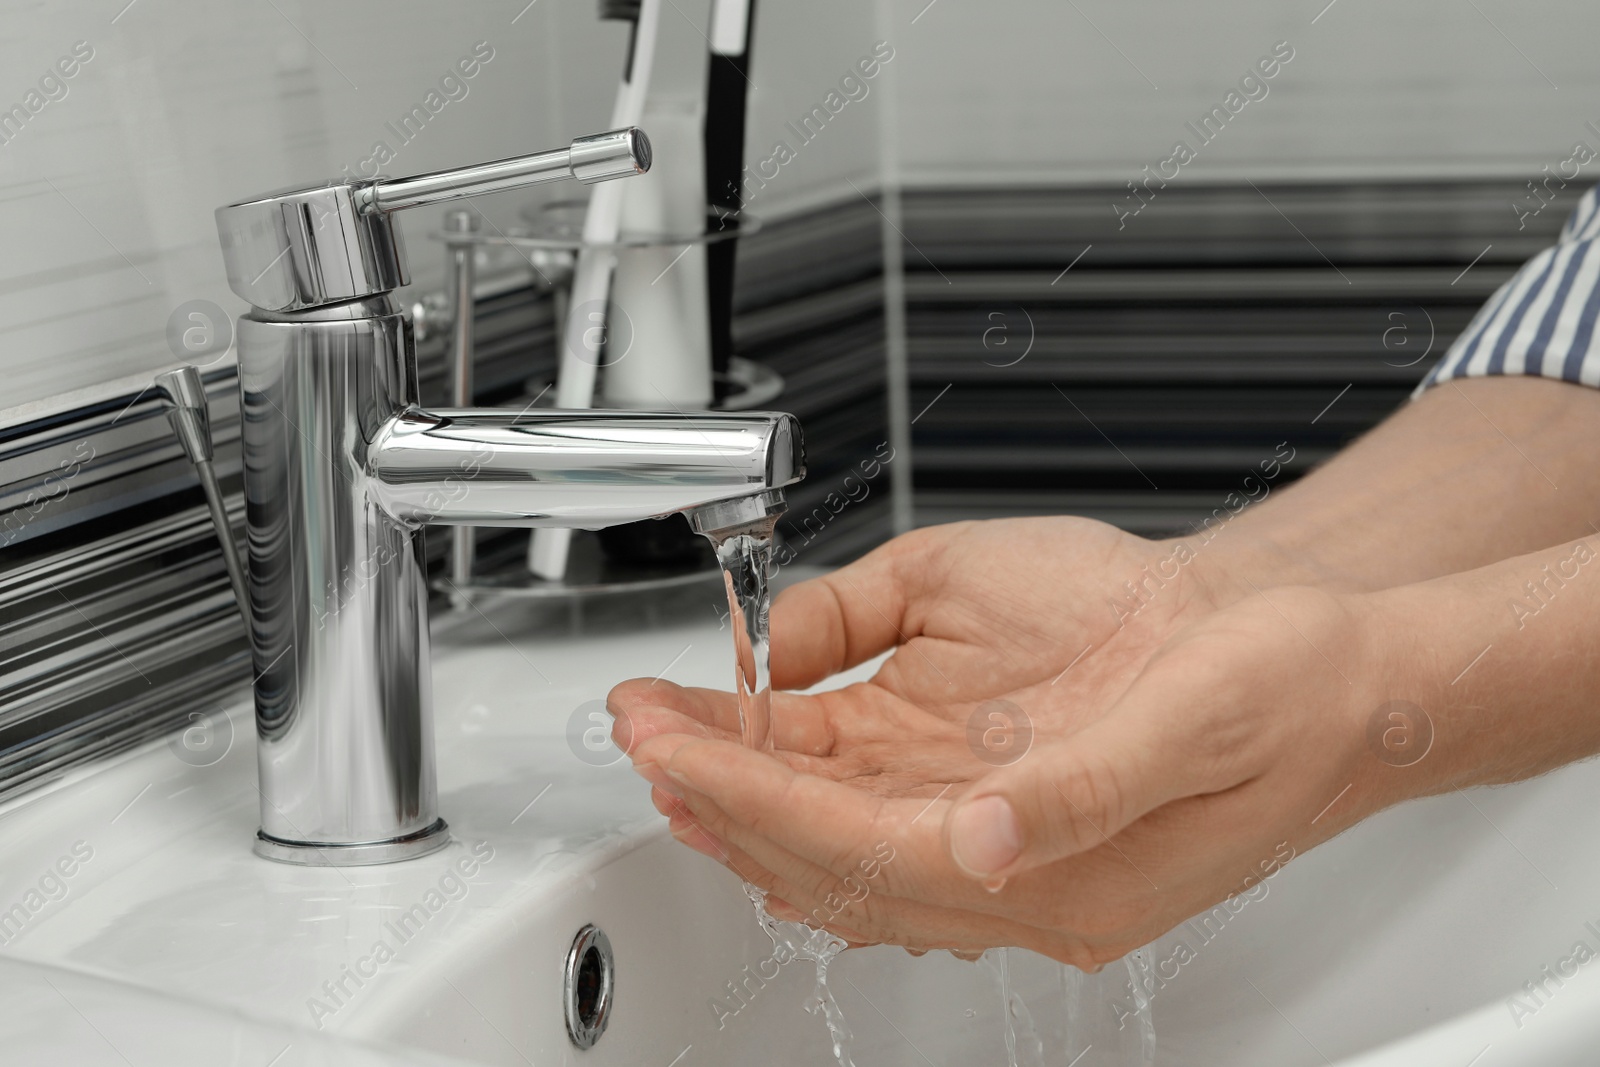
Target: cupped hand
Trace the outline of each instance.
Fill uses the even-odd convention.
[[[962,785],[1020,756],[1031,737],[1060,737],[1088,723],[1120,695],[1149,655],[1184,624],[1250,591],[1241,582],[1206,564],[1203,546],[1147,541],[1089,519],[1051,518],[962,523],[925,529],[895,539],[854,564],[784,591],[772,608],[774,754],[791,768],[852,784],[877,795],[931,796]],[[738,704],[731,694],[642,680],[619,685],[610,696],[618,744],[635,756],[644,741],[663,732],[738,740]],[[815,696],[778,692],[809,687],[893,648],[871,681]]]
[[[1249,579],[1206,564],[1223,554],[1198,542],[1150,542],[1086,519],[1058,518],[970,523],[928,529],[897,539],[855,564],[787,591],[773,608],[774,684],[779,689],[804,688],[892,648],[893,652],[870,682],[816,695],[774,693],[775,752],[764,759],[768,779],[788,774],[846,786],[848,803],[861,811],[891,797],[917,800],[910,824],[939,828],[951,801],[1026,754],[1030,740],[1042,752],[1092,725],[1118,700],[1155,650],[1187,624],[1253,592]],[[671,752],[688,739],[738,742],[738,706],[731,694],[640,681],[619,686],[611,696],[617,739],[657,788],[653,796],[681,840],[730,864],[749,880],[772,888],[779,884],[762,862],[707,833],[675,794],[683,790],[665,775]],[[934,928],[919,931],[924,946],[956,940],[953,916],[940,914]],[[842,921],[839,908],[803,908],[858,941],[870,936]],[[789,893],[800,903],[811,895],[785,885],[773,907],[782,912]],[[1025,943],[1022,930],[1007,943]]]
[[[1369,714],[1393,694],[1396,638],[1368,596],[1337,596],[1308,589],[1272,589],[1200,617],[1168,640],[1100,712],[1042,703],[1034,746],[1012,765],[996,768],[960,756],[966,745],[926,723],[919,743],[933,759],[900,758],[892,728],[869,745],[851,743],[860,722],[885,722],[848,690],[815,713],[808,754],[751,752],[717,733],[720,702],[708,694],[685,694],[678,711],[688,726],[679,733],[657,732],[637,745],[633,755],[681,839],[715,857],[783,902],[779,915],[827,926],[852,941],[971,951],[1001,945],[1019,945],[1087,969],[1117,958],[1197,912],[1254,885],[1302,850],[1408,793],[1366,743]],[[927,676],[892,673],[875,699],[894,709],[907,693],[929,693]],[[1035,672],[1049,664],[1044,635],[1014,657]],[[967,701],[994,691],[995,678],[963,673]],[[895,788],[878,788],[874,767],[897,777]],[[1016,695],[1035,695],[1040,681],[1028,674]],[[1004,600],[992,602],[988,618],[1006,614]],[[959,713],[959,699],[932,706]]]

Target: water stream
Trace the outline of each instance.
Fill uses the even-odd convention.
[[[1022,949],[1000,948],[987,951],[979,963],[994,976],[1002,1011],[1002,1029],[1007,1067],[1144,1067],[1155,1062],[1155,1037],[1148,995],[1147,959],[1141,949],[1095,973],[1087,973]]]
[[[852,1035],[841,1008],[828,985],[829,964],[848,946],[846,942],[832,933],[805,924],[778,920],[770,915],[765,908],[765,892],[746,882],[744,889],[756,912],[760,925],[772,941],[776,955],[784,949],[792,959],[808,961],[814,964],[816,977],[812,995],[804,1005],[809,1013],[822,1016],[829,1031],[833,1055],[839,1067],[854,1067],[852,1056]]]
[[[1002,1009],[1003,1031],[1008,1067],[1043,1067],[1044,1045],[1036,1033],[1031,1016],[1022,997],[1014,990],[1010,965],[1010,950],[1005,948],[986,951],[979,961],[994,971],[998,982]]]
[[[741,733],[745,746],[763,751],[771,751],[770,614],[770,579],[775,576],[773,530],[777,516],[772,516],[752,525],[710,536],[724,576],[735,646],[735,685],[740,708]]]
[[[772,750],[770,658],[770,580],[775,576],[774,531],[779,512],[727,529],[703,531],[712,544],[723,573],[735,646],[735,690],[739,703],[742,741],[748,747],[762,751]],[[792,958],[815,964],[816,985],[805,1009],[824,1018],[830,1034],[834,1058],[841,1067],[855,1067],[851,1055],[851,1033],[827,981],[829,965],[847,945],[841,938],[805,924],[777,920],[766,911],[764,891],[746,882],[745,889],[761,925],[776,949],[786,949]]]

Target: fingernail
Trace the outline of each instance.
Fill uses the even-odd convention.
[[[614,722],[612,732],[612,737],[617,746],[625,753],[630,753],[634,734],[632,722],[627,713],[623,711],[613,711]]]
[[[685,805],[681,799],[670,796],[657,787],[651,787],[650,797],[653,805],[659,813],[670,818],[675,814],[684,809]]]
[[[1006,884],[1008,879],[1004,877],[994,877],[996,878],[986,879],[981,882],[982,887],[988,892],[992,894],[997,894],[1002,891]]]
[[[1021,853],[1023,845],[1021,832],[1013,808],[1003,796],[991,795],[971,801],[957,808],[951,816],[950,848],[954,861],[968,874],[977,878],[989,878],[1015,861]]]
[[[678,787],[668,773],[660,764],[653,762],[644,762],[635,765],[636,772],[653,786],[666,794],[682,800],[682,794]]]

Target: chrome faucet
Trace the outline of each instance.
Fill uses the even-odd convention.
[[[448,843],[448,828],[437,812],[423,526],[428,523],[595,528],[682,512],[719,526],[749,521],[776,506],[781,488],[805,476],[799,426],[787,415],[419,408],[412,325],[388,294],[409,280],[395,210],[569,177],[588,183],[644,173],[650,166],[650,142],[635,128],[575,140],[569,148],[409,178],[342,182],[269,194],[216,210],[230,288],[253,306],[238,327],[248,541],[248,591],[262,815],[254,851],[271,859],[310,865],[382,864],[425,854]]]

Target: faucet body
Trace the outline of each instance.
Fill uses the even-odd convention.
[[[262,818],[258,849],[276,858],[317,862],[318,852],[303,852],[305,844],[323,845],[327,863],[357,859],[352,846],[372,862],[405,857],[448,841],[437,811],[431,715],[424,546],[421,532],[386,512],[370,498],[367,453],[387,422],[416,401],[416,379],[407,362],[407,323],[381,297],[265,322],[253,313],[240,319],[238,331],[250,609]]]
[[[253,653],[262,821],[255,851],[269,858],[314,865],[383,863],[424,854],[449,842],[437,807],[423,526],[430,523],[597,528],[737,501],[794,483],[805,475],[798,424],[786,414],[451,409],[425,412],[419,405],[411,323],[382,289],[330,301],[266,301],[241,318],[238,337],[248,539],[249,626]],[[263,275],[245,285],[253,263],[229,259],[235,291],[250,300]],[[267,279],[269,292],[306,291],[297,279]],[[404,264],[396,243],[385,276],[403,278]],[[230,231],[226,208],[217,212],[227,251]],[[393,233],[388,223],[364,229]]]

